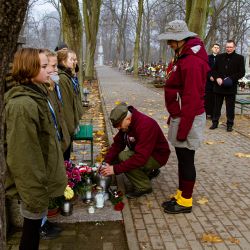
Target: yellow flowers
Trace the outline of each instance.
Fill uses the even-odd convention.
[[[72,189],[68,184],[64,192],[64,196],[66,200],[69,200],[73,198],[74,196],[74,191]]]

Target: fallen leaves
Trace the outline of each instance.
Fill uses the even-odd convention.
[[[237,152],[239,153],[235,153],[235,156],[241,158],[250,158],[250,154],[248,154]]]
[[[205,141],[204,144],[210,145],[221,144],[226,143],[223,141]]]
[[[208,203],[208,199],[205,197],[200,198],[202,199],[197,200],[197,203],[201,205],[203,205],[207,203]]]
[[[201,240],[202,242],[217,243],[223,242],[223,239],[219,236],[215,234],[209,233],[204,233],[202,236]]]
[[[223,240],[220,236],[213,233],[204,233],[201,238],[201,241],[205,243],[220,243],[224,241],[229,241],[234,244],[239,244],[240,242],[240,240],[235,238],[236,237],[233,237],[227,238]]]

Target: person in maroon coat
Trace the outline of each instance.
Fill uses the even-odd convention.
[[[169,145],[162,131],[157,122],[153,119],[140,112],[132,106],[128,106],[124,103],[120,103],[111,111],[110,118],[113,126],[119,130],[119,131],[114,138],[114,141],[109,150],[105,158],[107,165],[105,168],[101,169],[101,174],[108,177],[108,175],[125,173],[128,178],[134,186],[134,190],[126,195],[129,198],[135,198],[152,192],[151,179],[155,177],[160,173],[159,168],[163,166],[167,163],[170,153]]]
[[[205,83],[206,85],[207,74],[209,70],[208,61],[208,57],[202,41],[197,37],[195,33],[189,31],[185,22],[181,20],[176,20],[169,23],[166,28],[166,32],[159,36],[159,40],[167,40],[168,45],[174,50],[175,56],[173,60],[170,64],[167,71],[168,73],[165,86],[165,99],[166,107],[170,115],[168,138],[171,143],[175,148],[178,161],[179,186],[173,199],[167,201],[162,204],[166,213],[187,213],[192,211],[192,195],[196,177],[196,171],[194,163],[195,152],[199,147],[201,143],[206,120],[204,105]]]

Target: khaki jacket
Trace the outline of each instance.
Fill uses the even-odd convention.
[[[38,85],[31,83],[14,87],[5,94],[5,116],[6,142],[7,146],[6,151],[6,160],[8,173],[5,185],[7,196],[12,196],[18,194],[23,202],[27,210],[33,213],[40,213],[47,209],[49,202],[49,197],[55,197],[63,195],[67,183],[67,179],[64,165],[63,156],[60,143],[57,136],[51,113],[49,109],[46,95]]]
[[[80,100],[79,102],[80,96],[80,90],[77,94],[74,90],[73,84],[71,78],[71,76],[59,68],[58,72],[60,79],[59,83],[61,90],[63,102],[63,111],[66,124],[68,128],[69,133],[72,137],[74,134],[75,130],[79,124],[79,122],[83,113],[83,109],[81,104],[80,106]]]

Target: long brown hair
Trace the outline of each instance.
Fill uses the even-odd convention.
[[[31,79],[39,74],[41,68],[39,54],[41,53],[45,53],[45,51],[41,49],[31,48],[22,48],[15,53],[14,57],[12,73],[13,78],[18,82],[24,83],[31,80]]]

